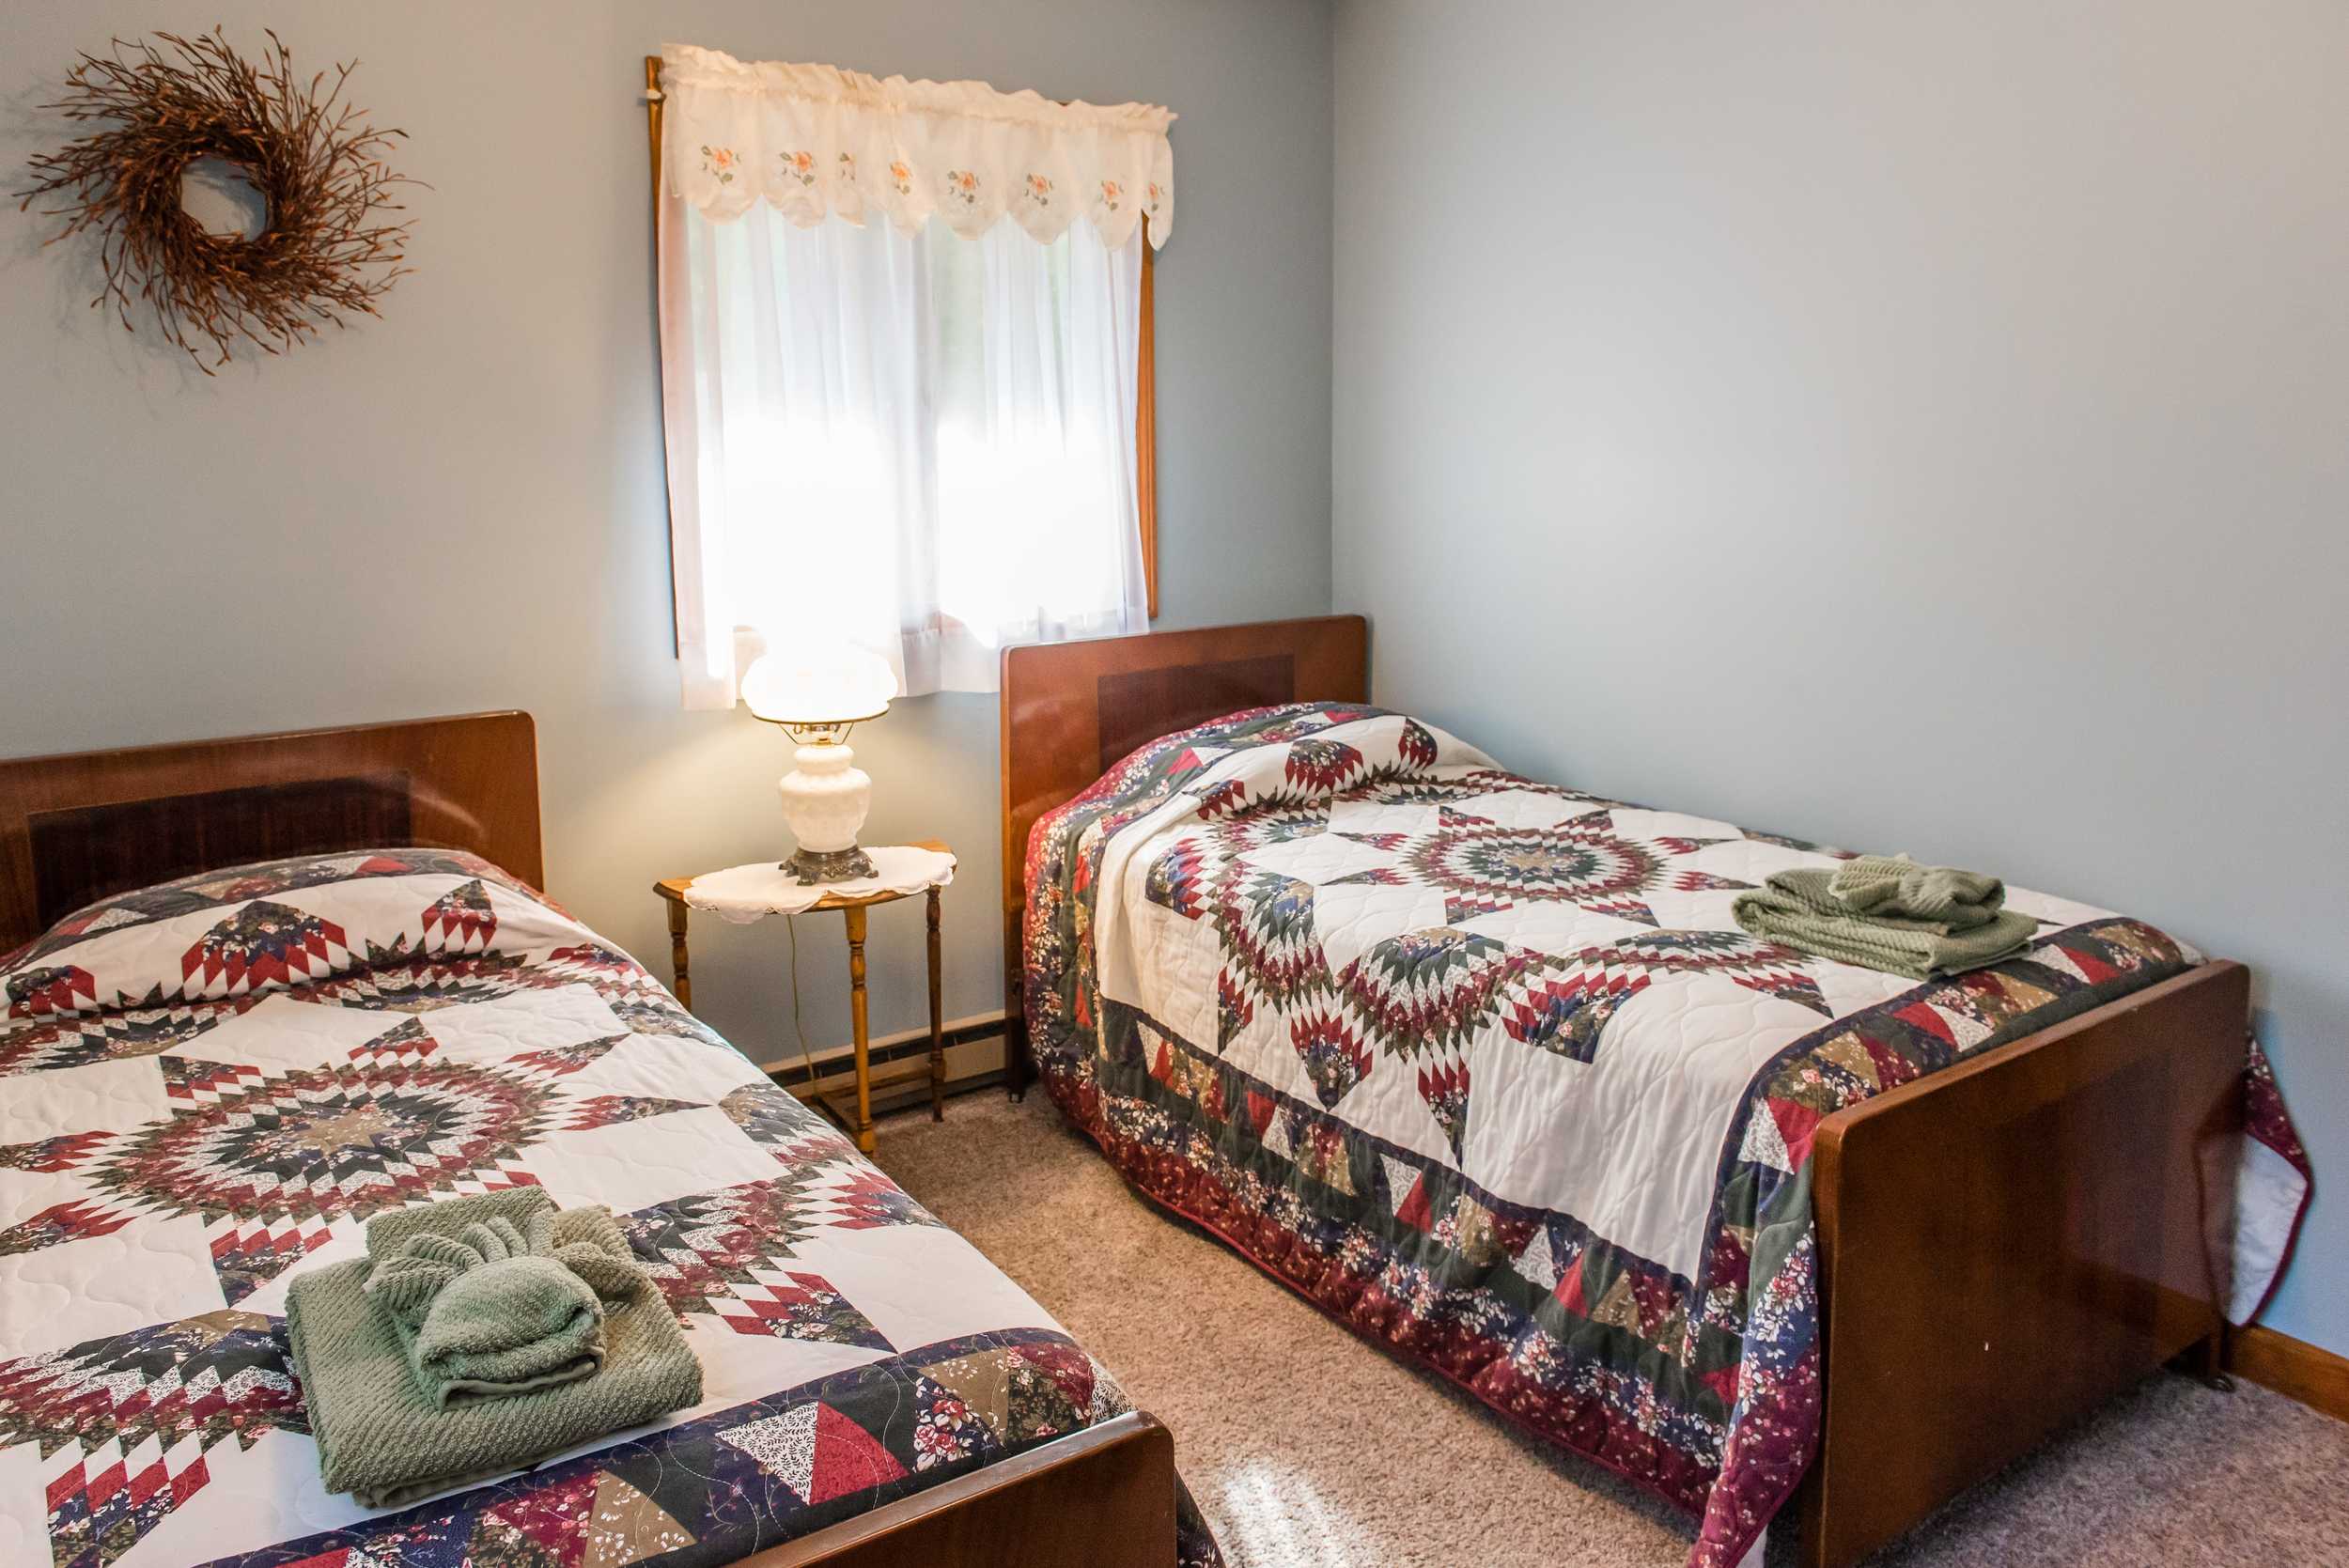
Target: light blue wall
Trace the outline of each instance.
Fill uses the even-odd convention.
[[[30,220],[0,210],[0,753],[16,753],[515,704],[540,717],[552,889],[592,923],[660,964],[653,879],[770,852],[780,742],[742,715],[684,715],[673,700],[637,58],[664,40],[1175,106],[1182,224],[1159,270],[1163,626],[1315,612],[1336,601],[1374,615],[1380,699],[1423,708],[1533,771],[1770,826],[1972,862],[2132,910],[2257,967],[2268,1042],[2325,1175],[2349,1135],[2349,750],[2337,696],[2349,645],[2335,602],[2349,556],[2349,15],[2331,0],[2210,5],[1416,5],[1345,0],[1336,8],[1335,426],[1332,442],[1331,13],[1315,0],[1009,0],[995,5],[439,4],[215,8],[241,39],[274,21],[304,60],[360,56],[360,100],[411,132],[419,265],[374,323],[209,381],[86,309],[93,271]],[[995,768],[991,698],[907,702],[858,741],[879,784],[870,839],[944,835],[966,858],[948,906],[950,1012],[995,1004]],[[77,48],[205,21],[152,0],[0,13],[0,167],[54,138],[36,106]],[[780,932],[704,927],[703,1010],[757,1055],[783,1048]],[[2349,1204],[2314,1215],[2277,1326],[2349,1351]],[[918,916],[876,917],[876,1029],[918,1020]],[[811,926],[808,1030],[818,1045],[841,1037],[836,936]]]
[[[886,0],[827,5],[555,3],[215,6],[92,0],[0,11],[0,169],[62,136],[37,109],[76,54],[121,36],[225,23],[249,47],[273,23],[304,65],[357,56],[356,99],[410,133],[398,166],[433,188],[414,194],[413,275],[386,299],[383,318],[209,380],[86,307],[97,283],[85,247],[39,247],[50,227],[0,207],[0,755],[515,706],[539,719],[551,887],[584,919],[667,970],[655,879],[776,854],[786,845],[771,783],[788,763],[781,737],[742,715],[679,712],[671,644],[640,58],[667,39],[890,73],[981,78],[1062,96],[1175,107],[1180,223],[1157,272],[1163,625],[1177,626],[1322,611],[1329,605],[1330,12],[1318,0],[998,0],[983,7]],[[879,789],[868,841],[944,836],[964,857],[947,905],[950,1015],[998,1006],[996,706],[991,696],[909,701],[856,738]],[[738,931],[702,921],[696,996],[707,1017],[761,1058],[788,1045],[779,925]],[[912,904],[874,916],[875,1030],[909,1028],[922,1018],[920,914]],[[847,1035],[837,919],[802,930],[809,1033],[819,1048]]]
[[[2326,1184],[2272,1324],[2339,1352],[2349,1340],[2349,735],[2341,699],[2349,646],[2349,9],[2331,0],[1717,4],[1343,3],[1338,11],[1334,533],[1337,607],[1372,615],[1379,700],[1430,713],[1531,772],[1779,830],[1974,865],[2136,913],[2255,969],[2266,1041]]]

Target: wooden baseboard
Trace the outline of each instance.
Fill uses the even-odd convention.
[[[2294,1399],[2324,1414],[2349,1421],[2349,1359],[2265,1327],[2255,1325],[2228,1334],[2225,1365],[2230,1373]]]

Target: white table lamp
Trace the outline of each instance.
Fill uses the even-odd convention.
[[[803,883],[830,883],[874,876],[876,867],[855,841],[869,811],[871,778],[856,766],[846,738],[853,724],[884,715],[897,684],[889,664],[877,655],[846,644],[773,649],[754,662],[740,683],[742,699],[755,717],[782,727],[798,744],[795,768],[780,780],[779,790],[786,819],[797,840],[797,850],[782,866]]]

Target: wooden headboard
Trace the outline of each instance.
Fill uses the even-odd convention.
[[[1238,709],[1295,701],[1362,702],[1368,694],[1367,622],[1360,615],[1340,615],[1010,648],[1002,655],[1001,744],[1006,1039],[1006,1068],[1015,1089],[1024,1084],[1024,1031],[1020,1020],[1025,854],[1030,831],[1040,817],[1086,789],[1120,759],[1152,739]]]
[[[469,850],[537,887],[543,882],[535,724],[527,713],[505,712],[0,761],[0,955],[38,936],[60,917],[96,899],[192,873],[260,860],[366,847],[418,846]]]

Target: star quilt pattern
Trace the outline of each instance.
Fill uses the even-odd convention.
[[[640,967],[529,889],[468,855],[401,849],[247,866],[144,890],[86,909],[0,964],[0,1524],[10,1561],[56,1568],[381,1568],[464,1563],[592,1568],[725,1563],[1129,1408],[1112,1379],[1026,1295],[744,1058],[689,1016]],[[609,1205],[705,1367],[703,1404],[498,1483],[384,1514],[322,1492],[282,1318],[288,1284],[303,1271],[362,1255],[367,1218],[404,1205],[527,1184],[568,1204]],[[1184,1560],[1215,1562],[1213,1540],[1186,1506]]]
[[[1458,1383],[1519,1425],[1588,1455],[1701,1518],[1694,1568],[1738,1563],[1796,1485],[1819,1436],[1819,1344],[1809,1157],[1813,1128],[1839,1108],[2200,964],[2186,946],[2139,921],[2017,889],[2007,903],[2041,923],[2029,950],[1996,966],[1922,985],[1751,938],[1731,917],[1735,895],[1783,869],[1834,863],[1841,851],[1520,778],[1433,726],[1374,707],[1300,705],[1241,713],[1147,745],[1036,827],[1028,848],[1025,1015],[1041,1076],[1062,1109],[1148,1194],[1214,1232],[1345,1322]],[[2307,1191],[2307,1166],[2258,1047],[2248,1047],[2246,1188],[2274,1198],[2247,1216],[2236,1256],[2236,1315],[2248,1315],[2268,1291]]]

